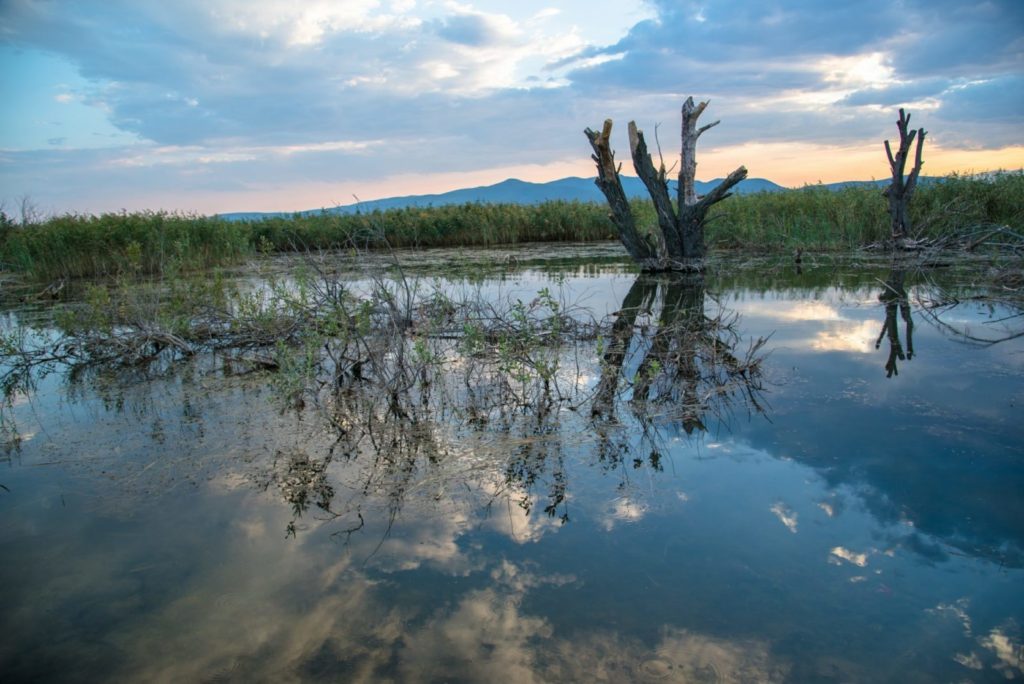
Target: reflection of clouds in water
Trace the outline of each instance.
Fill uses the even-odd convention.
[[[415,524],[403,523],[403,534],[399,536],[390,536],[382,542],[375,556],[374,566],[389,572],[412,570],[426,564],[435,569],[442,570],[451,575],[465,575],[474,569],[470,559],[459,546],[458,539],[471,525],[468,517],[464,512],[452,510],[449,514],[423,518]]]
[[[977,653],[972,652],[969,654],[958,653],[953,656],[953,660],[959,664],[969,669],[976,670],[982,670],[984,667]]]
[[[1014,637],[1011,633],[1019,633],[1020,629],[1019,625],[1011,619],[1002,625],[990,629],[988,634],[976,637],[975,642],[989,654],[972,650],[966,653],[957,652],[951,658],[963,667],[973,670],[982,670],[986,667],[983,657],[990,660],[990,667],[1001,673],[1003,678],[1012,680],[1024,675],[1024,646],[1019,637]],[[927,609],[927,613],[940,617],[944,616],[956,621],[965,637],[973,638],[972,627],[972,619],[967,611],[970,606],[970,601],[964,597],[952,603],[940,603],[935,608]],[[991,661],[993,655],[995,660]]]
[[[524,597],[541,587],[562,588],[577,582],[571,575],[546,575],[505,560],[492,567],[486,586],[461,592],[426,616],[402,607],[402,598],[391,581],[374,581],[347,556],[333,562],[297,548],[296,553],[274,553],[275,545],[260,546],[240,537],[231,559],[261,572],[241,573],[237,567],[211,562],[174,600],[122,624],[121,631],[111,637],[123,654],[124,670],[115,674],[122,680],[163,682],[194,681],[212,678],[288,682],[321,679],[360,682],[398,680],[415,682],[444,680],[521,682],[572,681],[692,681],[707,676],[723,681],[780,681],[787,670],[773,663],[766,647],[758,642],[736,642],[708,637],[665,626],[655,647],[612,633],[586,632],[570,639],[559,636],[548,617],[524,611]],[[253,538],[276,525],[269,520],[265,526],[248,526]]]
[[[995,628],[985,637],[979,639],[980,645],[995,654],[999,661],[994,667],[1002,672],[1006,679],[1013,679],[1020,675],[1024,674],[1024,645],[1020,640],[1016,640],[1007,635],[1001,628]]]
[[[754,641],[733,641],[705,636],[668,626],[662,628],[659,643],[651,651],[643,643],[612,633],[596,633],[575,641],[560,641],[553,646],[556,650],[545,672],[547,681],[612,682],[634,681],[641,682],[782,682],[787,678],[788,666],[774,660],[764,643]]]
[[[491,482],[481,484],[480,488],[493,502],[486,525],[491,529],[507,536],[517,543],[522,544],[539,541],[546,533],[557,531],[561,526],[559,519],[543,513],[544,505],[542,497],[538,494],[527,494],[525,487],[518,483],[503,483]]]
[[[467,593],[451,610],[438,614],[420,628],[402,637],[405,647],[401,653],[403,680],[412,681],[468,680],[525,683],[556,681],[593,681],[597,682],[648,681],[690,682],[695,681],[783,681],[788,669],[773,662],[766,647],[758,642],[735,642],[703,636],[668,626],[662,628],[660,641],[653,650],[641,642],[612,633],[592,632],[572,640],[560,638],[546,618],[523,614],[521,604],[527,590],[542,585],[560,586],[575,581],[570,577],[545,577],[526,572],[512,563],[504,562],[492,572],[493,586]]]
[[[781,502],[776,502],[769,509],[783,524],[790,532],[796,534],[798,530],[798,514],[790,509],[787,505]]]
[[[834,518],[842,513],[846,507],[846,494],[834,490],[829,492],[821,499],[817,503],[817,507],[829,518]]]
[[[816,333],[814,337],[808,340],[809,348],[815,351],[835,351],[867,354],[874,352],[874,344],[879,331],[880,323],[872,321],[842,321],[828,324],[826,329]]]
[[[745,316],[767,318],[784,323],[818,323],[820,329],[815,330],[809,325],[805,339],[791,339],[786,341],[785,346],[823,352],[870,353],[874,351],[874,344],[880,329],[881,322],[853,320],[843,315],[838,306],[821,301],[776,301],[772,302],[740,302],[734,308]]]
[[[635,523],[642,519],[648,511],[647,505],[641,502],[632,501],[625,497],[619,497],[613,502],[611,510],[606,515],[602,524],[605,530],[609,531],[613,530],[616,524],[620,522],[627,523]]]
[[[315,677],[317,659],[331,660],[333,669],[343,663],[347,681],[371,681],[390,656],[375,645],[395,641],[405,615],[374,598],[379,585],[352,568],[351,556],[344,555],[340,560],[322,556],[298,543],[284,550],[274,541],[283,525],[279,519],[259,519],[239,527],[244,532],[194,570],[172,599],[121,622],[119,630],[110,637],[124,653],[123,668],[116,678],[126,681],[177,682],[219,678],[243,681],[299,681]]]
[[[504,562],[491,573],[495,585],[466,593],[451,610],[437,614],[419,629],[404,635],[401,656],[402,679],[408,681],[443,681],[451,678],[472,681],[542,682],[536,675],[536,646],[540,640],[551,638],[553,630],[546,618],[523,615],[519,606],[527,589],[545,583],[543,579],[521,571],[512,563]]]
[[[860,567],[866,567],[868,563],[868,555],[865,553],[856,553],[841,546],[837,546],[830,550],[829,562],[836,564],[841,564],[839,559]]]
[[[731,308],[745,316],[768,318],[781,321],[836,321],[844,320],[837,307],[822,301],[746,301],[730,304]]]
[[[934,608],[925,610],[926,612],[937,615],[945,614],[953,617],[961,624],[963,631],[966,636],[971,636],[972,632],[972,626],[971,619],[965,610],[969,607],[969,603],[966,598],[962,598],[953,603],[940,603]]]

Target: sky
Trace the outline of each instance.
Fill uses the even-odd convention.
[[[0,198],[9,214],[27,202],[40,214],[148,210],[196,212],[290,211],[491,184],[512,177],[535,182],[595,174],[583,129],[614,119],[613,143],[630,174],[625,124],[632,119],[661,147],[668,167],[678,155],[679,108],[687,96],[710,101],[701,123],[722,120],[699,141],[697,178],[708,181],[744,164],[752,175],[795,187],[810,183],[885,178],[889,172],[881,141],[898,137],[895,124],[900,106],[912,113],[911,125],[927,129],[924,175],[1024,167],[1024,0],[903,0],[744,0],[696,2],[664,0],[472,1],[391,0],[0,0]]]

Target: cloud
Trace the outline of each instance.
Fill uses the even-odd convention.
[[[798,533],[798,514],[783,502],[775,502],[769,509],[790,532],[794,534]]]
[[[974,82],[950,89],[942,97],[942,104],[936,114],[946,120],[976,121],[983,124],[994,123],[1005,123],[1020,124],[1024,119],[1024,75],[1014,74]],[[1020,129],[1015,139],[1020,141]]]
[[[925,99],[938,97],[944,94],[953,84],[949,79],[941,78],[926,78],[914,82],[900,83],[877,87],[870,87],[855,91],[844,97],[840,103],[844,105],[853,106],[875,105],[889,107],[900,106]]]
[[[840,565],[839,558],[858,567],[866,567],[868,563],[868,554],[854,552],[841,546],[836,546],[830,552],[829,561]]]
[[[439,21],[434,25],[438,35],[451,42],[474,47],[484,47],[504,42],[513,37],[518,33],[512,21],[507,17],[491,17],[481,14],[456,14]]]
[[[10,0],[0,12],[6,46],[58,56],[75,66],[83,83],[56,91],[59,101],[91,108],[140,145],[136,158],[164,148],[201,148],[195,158],[223,163],[222,173],[236,173],[235,186],[265,189],[252,176],[276,178],[283,186],[313,177],[325,183],[392,176],[401,168],[423,175],[486,170],[498,166],[588,159],[581,130],[608,117],[674,128],[683,96],[712,98],[710,116],[724,121],[701,142],[705,151],[740,145],[865,145],[890,132],[892,114],[884,109],[906,103],[933,108],[919,113],[934,140],[949,148],[981,149],[1019,142],[1022,47],[1020,3],[992,1],[979,4],[906,2],[898,6],[880,0],[826,5],[808,0],[720,5],[658,0],[638,9],[638,3],[566,3],[558,13],[540,4],[375,2],[371,0],[300,3],[183,0],[172,7],[156,0],[113,0],[56,6],[37,0]],[[64,202],[97,195],[96,186],[115,183],[117,150],[99,175],[71,180]],[[160,178],[176,202],[185,197],[170,187],[190,185],[184,160],[174,178]],[[52,190],[12,167],[18,191]],[[74,155],[58,160],[39,149],[34,163],[75,165]],[[324,148],[325,141],[373,142],[372,148]],[[278,155],[267,151],[291,147],[309,154]],[[63,132],[36,136],[39,147]],[[80,146],[81,136],[68,136],[68,147]]]

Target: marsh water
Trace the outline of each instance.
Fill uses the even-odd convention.
[[[922,308],[930,288],[956,276],[942,271],[894,274],[887,266],[828,261],[796,271],[790,262],[717,263],[698,288],[637,290],[636,274],[600,249],[568,262],[536,258],[473,276],[434,268],[448,253],[411,260],[407,273],[493,296],[528,299],[544,288],[601,318],[621,316],[632,293],[649,308],[685,299],[685,306],[729,315],[738,359],[759,338],[763,387],[751,397],[743,387],[697,394],[699,409],[643,411],[632,400],[644,352],[627,341],[621,360],[623,384],[602,411],[594,410],[609,357],[600,339],[575,343],[561,357],[559,369],[591,401],[475,422],[454,409],[417,428],[417,448],[393,452],[398,437],[387,434],[337,456],[338,427],[313,410],[281,406],[264,372],[231,374],[203,358],[170,368],[69,378],[56,371],[15,401],[10,413],[21,439],[0,467],[0,681],[409,681],[413,682],[696,681],[892,682],[1003,681],[1024,678],[1022,642],[1024,615],[1024,338],[1002,340],[1020,312],[966,297],[939,310]],[[46,320],[43,314],[13,307],[4,320]],[[501,254],[480,252],[476,260],[501,262]]]

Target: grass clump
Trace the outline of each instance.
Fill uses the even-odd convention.
[[[136,274],[161,274],[169,268],[199,269],[231,262],[250,252],[250,228],[211,217],[156,212],[122,213],[97,215],[67,215],[54,217],[42,222],[17,225],[5,217],[4,228],[0,236],[0,260],[9,269],[26,273],[40,280]]]

